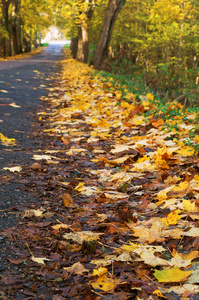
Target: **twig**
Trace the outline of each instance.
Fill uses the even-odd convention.
[[[30,249],[29,245],[27,244],[29,243],[25,243],[25,244],[27,247],[31,255],[34,257],[34,256],[31,250]]]

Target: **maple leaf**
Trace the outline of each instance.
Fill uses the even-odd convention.
[[[160,258],[156,256],[151,252],[146,249],[144,250],[143,251],[139,253],[140,258],[136,258],[136,261],[142,261],[146,264],[154,267],[157,266],[169,266],[169,262],[167,260]],[[134,253],[137,253],[137,251],[134,251]]]
[[[168,218],[164,218],[161,220],[163,220],[165,224],[169,226],[170,225],[176,225],[178,220],[181,219],[181,215],[180,217],[176,212],[172,212],[166,217]]]
[[[191,147],[184,147],[184,148],[177,151],[178,154],[180,154],[185,157],[189,156],[193,156],[195,152],[195,150]]]
[[[192,260],[198,257],[199,256],[199,252],[198,251],[194,251],[188,254],[184,255],[183,253],[179,253],[174,249],[172,254],[173,256],[173,257],[169,263],[169,265],[181,268],[185,268],[191,264]]]
[[[155,241],[163,242],[165,239],[164,235],[163,234],[163,229],[165,229],[165,225],[163,221],[161,220],[158,220],[154,221],[150,229],[142,225],[126,224],[129,228],[133,230],[135,236],[138,237],[138,241],[143,242],[147,242],[151,243]]]
[[[182,203],[184,210],[189,211],[187,212],[192,212],[196,211],[195,202],[191,202],[190,200],[183,199]]]
[[[193,272],[191,271],[183,271],[181,270],[177,267],[175,267],[175,268],[163,270],[155,270],[154,276],[158,279],[159,282],[179,282],[186,281],[188,277]]]

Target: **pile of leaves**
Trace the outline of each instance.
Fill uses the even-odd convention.
[[[27,189],[32,191],[38,200],[37,204],[27,204],[27,209],[19,214],[20,222],[18,228],[3,231],[5,236],[11,236],[13,240],[12,248],[16,256],[7,259],[17,267],[1,277],[3,288],[1,294],[3,298],[8,292],[11,299],[18,291],[29,299],[54,299],[181,299],[196,299],[199,292],[199,253],[198,249],[199,235],[199,172],[198,153],[199,133],[197,112],[187,112],[180,103],[172,103],[161,108],[152,94],[136,96],[126,90],[124,99],[120,84],[113,86],[111,80],[105,82],[90,67],[68,58],[63,63],[62,73],[56,76],[55,85],[49,89],[48,97],[43,97],[45,110],[38,113],[39,123],[33,135],[41,142],[41,150],[36,152],[33,157],[34,163],[30,166],[23,166],[19,171],[18,176]]]

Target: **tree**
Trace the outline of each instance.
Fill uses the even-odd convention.
[[[106,12],[102,26],[101,32],[100,35],[94,55],[92,62],[92,63],[96,69],[99,69],[108,53],[108,49],[111,38],[112,33],[115,22],[120,11],[125,2],[125,0],[109,0]]]
[[[2,41],[3,47],[3,56],[6,57],[7,55],[11,55],[11,39],[9,29],[9,8],[12,0],[2,0],[1,2],[2,20],[2,25],[6,33],[6,36],[5,34]]]
[[[22,52],[22,48],[21,31],[21,20],[20,16],[21,0],[12,0],[12,11],[11,28],[12,26],[11,31],[13,42],[14,55],[15,54],[23,53]]]

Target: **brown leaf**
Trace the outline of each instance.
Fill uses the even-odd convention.
[[[66,193],[65,192],[62,196],[64,206],[67,207],[72,205],[73,204],[73,200],[71,196],[69,195],[71,194]]]
[[[31,166],[31,169],[37,171],[41,171],[43,168],[41,164],[37,163],[33,163]]]
[[[22,263],[28,258],[20,258],[16,259],[18,258],[14,259],[7,258],[7,260],[8,260],[13,264],[17,265]]]
[[[85,265],[83,265],[79,262],[78,262],[74,264],[70,267],[65,268],[63,269],[70,273],[79,275],[83,275],[85,272],[89,272],[90,271],[83,266]]]

